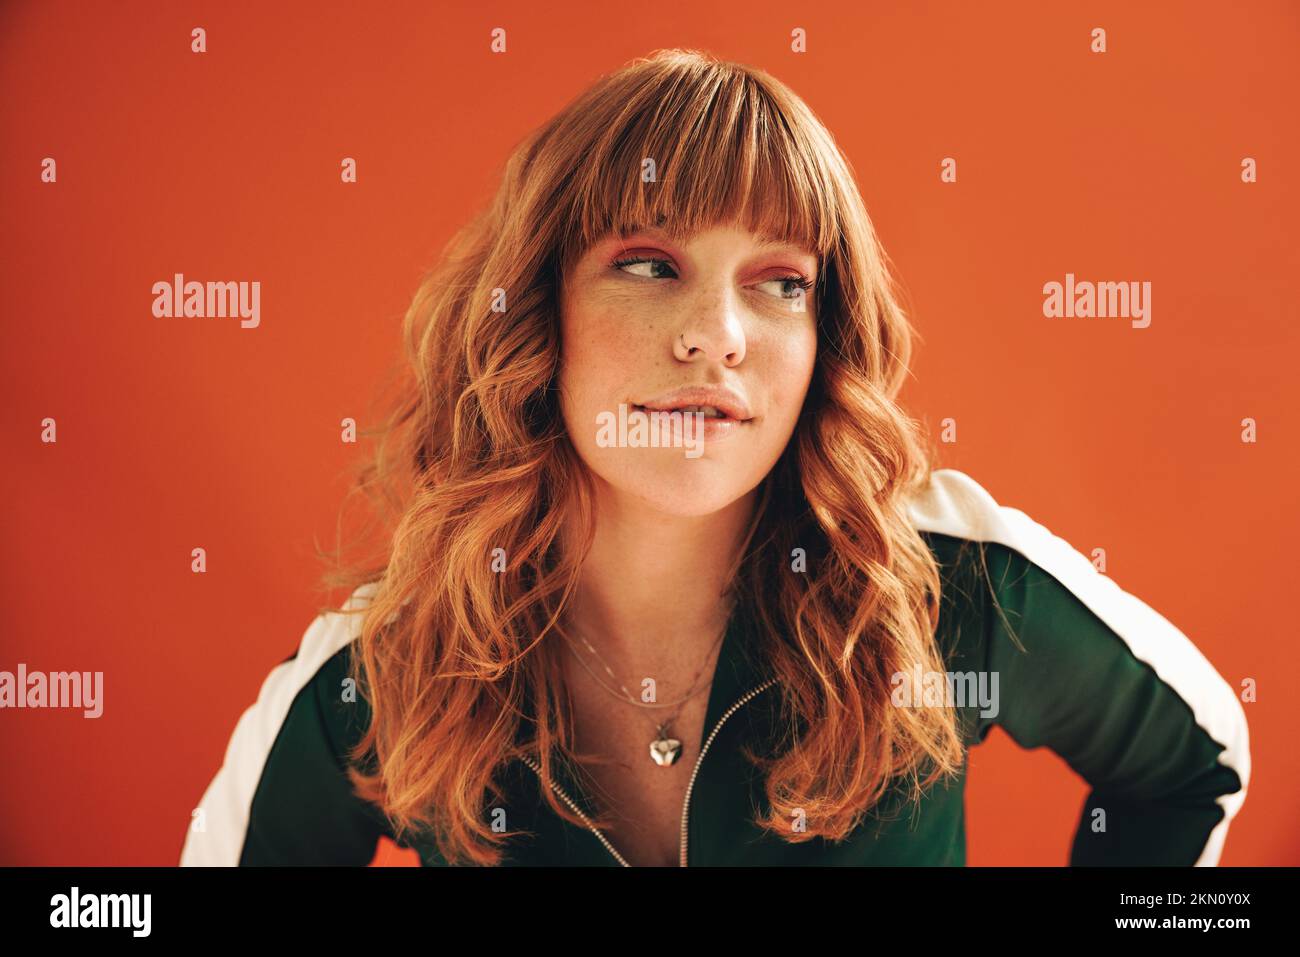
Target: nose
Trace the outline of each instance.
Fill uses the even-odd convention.
[[[716,360],[733,367],[743,360],[745,353],[745,335],[738,309],[734,290],[726,288],[715,288],[704,292],[690,304],[686,318],[681,324],[673,346],[675,357],[682,361]]]

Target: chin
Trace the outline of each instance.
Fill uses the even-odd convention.
[[[613,493],[641,503],[646,507],[667,515],[682,517],[694,517],[712,514],[727,508],[756,486],[762,475],[750,482],[748,472],[725,460],[721,455],[712,458],[708,449],[700,458],[686,459],[680,449],[662,450],[663,456],[655,455],[656,460],[620,461],[611,468],[602,468],[597,473]]]

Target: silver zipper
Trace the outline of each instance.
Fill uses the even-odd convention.
[[[601,831],[593,826],[589,818],[567,793],[552,780],[551,787],[582,820],[587,827],[595,834],[602,844],[624,868],[630,866],[626,860],[613,846]],[[525,755],[520,758],[541,778],[541,771],[530,755]]]
[[[686,867],[688,860],[688,841],[689,807],[694,785],[704,757],[722,726],[733,713],[763,690],[776,683],[778,679],[773,678],[749,691],[733,704],[720,718],[702,747],[695,764],[686,790],[681,820],[681,844],[679,866]]]
[[[729,707],[720,718],[702,747],[692,772],[685,795],[682,816],[680,866],[686,866],[688,850],[688,817],[691,794],[704,756],[725,721],[737,710],[759,693],[777,682],[774,678],[749,691]],[[590,819],[566,792],[552,780],[550,787],[580,818],[622,867],[631,866],[599,829],[592,825]],[[530,755],[525,755],[520,758],[541,778],[540,768]]]

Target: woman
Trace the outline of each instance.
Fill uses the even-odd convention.
[[[458,236],[416,294],[405,327],[412,377],[362,485],[391,511],[383,560],[344,579],[353,594],[342,610],[321,613],[239,722],[187,836],[182,864],[369,863],[383,834],[435,864],[964,864],[964,752],[998,723],[1023,747],[1050,746],[1093,785],[1070,855],[1073,863],[1215,864],[1249,779],[1245,715],[1231,687],[1171,623],[1111,582],[1069,545],[956,470],[935,470],[917,425],[894,403],[909,362],[911,334],[848,164],[806,104],[768,74],[691,52],[667,50],[604,78],[514,151],[493,204]]]

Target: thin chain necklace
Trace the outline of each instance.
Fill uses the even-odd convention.
[[[677,708],[666,721],[656,722],[655,736],[649,744],[650,757],[659,766],[669,766],[675,763],[682,754],[682,741],[672,735],[671,727],[685,703],[696,697],[708,684],[696,689],[696,684],[712,656],[712,652],[725,637],[729,626],[728,621],[691,683],[692,691],[676,702],[664,703],[640,701],[627,690],[586,636],[574,628],[582,642],[593,655],[600,660],[602,666],[612,679],[619,684],[619,692],[612,689],[594,672],[581,655],[575,655],[580,663],[589,673],[599,686],[620,700],[644,708]]]

